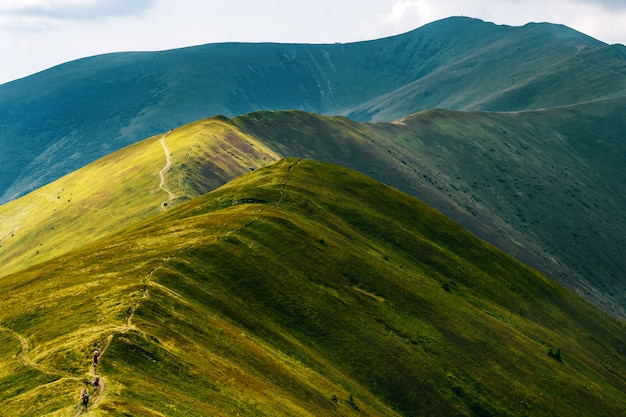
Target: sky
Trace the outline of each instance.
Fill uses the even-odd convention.
[[[257,42],[312,43],[355,42],[404,33],[436,20],[452,16],[468,16],[499,24],[519,26],[529,22],[547,22],[563,24],[610,44],[626,44],[626,0],[262,0],[4,0],[0,0],[0,84],[29,75],[68,61],[109,52],[162,50],[218,42]]]

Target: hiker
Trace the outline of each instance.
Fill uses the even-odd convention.
[[[81,404],[84,411],[88,411],[89,395],[86,388],[83,388],[83,390],[81,394]]]
[[[93,361],[94,365],[96,365],[98,364],[98,360],[99,358],[100,352],[99,348],[96,348],[93,354]]]
[[[99,377],[100,376],[96,375],[92,384],[94,387],[95,388],[97,389],[99,385]]]

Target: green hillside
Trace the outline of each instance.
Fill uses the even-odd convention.
[[[0,415],[74,415],[80,390],[91,376],[91,352],[96,345],[104,349],[99,368],[105,386],[87,415],[229,416],[233,415],[302,416],[378,415],[391,416],[484,416],[623,415],[626,410],[624,349],[625,326],[551,281],[480,240],[423,203],[363,175],[338,166],[306,160],[287,159],[242,176],[212,192],[189,201],[81,249],[0,280]]]
[[[498,25],[464,17],[454,17],[434,22],[404,34],[370,41],[341,44],[319,44],[230,43],[205,45],[168,51],[118,53],[80,59],[0,86],[0,203],[7,202],[38,188],[124,146],[182,125],[217,114],[231,117],[258,110],[296,109],[330,115],[346,115],[356,121],[390,121],[432,108],[513,111],[560,106],[626,95],[625,46],[610,46],[566,27],[544,23],[514,27]]]
[[[255,139],[246,135],[224,119],[214,118],[193,123],[137,143],[107,156],[21,198],[0,206],[0,277],[63,254],[168,208],[219,187],[227,181],[278,159],[277,154]]]
[[[360,105],[345,114],[356,120],[379,121],[390,121],[423,109],[435,108],[490,111],[514,111],[549,108],[625,96],[626,48],[622,45],[608,45],[599,43],[587,36],[563,26],[532,23],[515,30],[503,31],[496,35],[485,27],[475,26],[467,33],[469,41],[482,44],[477,48],[468,47],[467,54],[460,57],[414,81]]]
[[[484,239],[550,276],[608,311],[626,318],[626,293],[622,284],[626,261],[622,255],[626,226],[624,212],[626,149],[622,136],[626,128],[626,99],[615,99],[540,111],[507,113],[435,111],[422,112],[393,123],[359,124],[343,117],[329,117],[296,111],[252,113],[231,119],[216,117],[189,124],[128,147],[28,195],[0,207],[0,277],[67,252],[158,212],[214,189],[232,179],[284,157],[298,157],[336,163],[361,172],[423,200]],[[164,176],[164,188],[159,188],[161,171]],[[168,167],[163,142],[171,161]]]
[[[436,110],[421,112],[394,123],[359,124],[344,118],[331,118],[299,112],[258,112],[233,118],[234,123],[284,156],[296,156],[337,163],[361,172],[419,198],[486,240],[545,273],[613,313],[626,317],[626,292],[623,285],[626,259],[623,255],[623,238],[626,234],[626,170],[626,142],[622,139],[626,126],[626,100],[622,98],[538,111],[501,113]]]

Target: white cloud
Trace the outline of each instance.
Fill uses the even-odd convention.
[[[577,0],[590,5],[596,5],[604,8],[608,10],[626,10],[626,3],[622,0]]]
[[[39,32],[46,31],[57,28],[57,25],[49,19],[32,16],[17,16],[9,18],[5,16],[0,15],[0,29],[11,32]],[[4,37],[6,42],[7,35],[5,35]]]
[[[419,14],[423,13],[423,8],[429,8],[428,2],[424,1],[405,0],[396,2],[392,7],[391,11],[385,15],[383,15],[383,19],[390,22],[395,22],[407,19],[407,17],[415,14],[419,15]]]
[[[0,14],[27,17],[27,16],[51,19],[94,20],[111,17],[137,16],[143,13],[155,6],[157,0],[3,0],[0,4]]]
[[[109,52],[136,50],[157,50],[217,42],[306,42],[317,43],[350,42],[394,35],[412,30],[436,20],[452,16],[469,16],[498,24],[521,25],[532,21],[564,24],[605,42],[626,44],[626,0],[317,0],[313,2],[299,2],[292,0],[228,0],[224,1],[192,0],[0,0],[0,84],[73,59]]]

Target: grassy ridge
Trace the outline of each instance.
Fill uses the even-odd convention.
[[[113,153],[22,198],[0,206],[0,276],[4,276],[28,266],[48,260],[110,234],[141,219],[147,218],[167,208],[216,188],[233,178],[277,159],[276,154],[253,138],[247,136],[219,118],[214,118],[195,123],[145,140]],[[166,148],[171,164],[166,171],[164,189],[160,188],[159,171],[166,168]],[[172,199],[166,191],[173,193]]]
[[[23,198],[0,207],[0,261],[4,262],[0,276],[56,256],[157,212],[215,188],[236,177],[287,155],[337,163],[364,173],[422,199],[473,232],[530,265],[537,268],[615,314],[626,316],[624,291],[619,272],[625,268],[620,237],[626,232],[623,213],[624,203],[624,143],[620,139],[625,126],[626,100],[615,99],[535,112],[503,113],[455,112],[440,110],[421,112],[395,123],[363,124],[341,117],[329,117],[301,112],[257,112],[231,119],[217,117],[187,125],[168,133],[165,140],[171,160],[164,187],[174,194],[173,201],[159,186],[159,171],[165,167],[165,155],[158,136],[123,150]]]
[[[298,156],[336,163],[359,171],[420,198],[483,238],[577,291],[615,314],[626,316],[621,272],[625,267],[621,241],[626,229],[623,213],[625,204],[624,143],[621,139],[625,124],[626,99],[597,101],[582,105],[531,112],[496,113],[435,110],[418,113],[395,123],[359,124],[344,118],[331,118],[300,112],[258,112],[234,118],[232,122],[286,156]]]
[[[0,336],[9,343],[0,354],[0,408],[9,415],[20,415],[38,394],[32,373],[41,372],[41,383],[48,388],[72,380],[77,394],[87,369],[91,348],[112,336],[101,366],[107,389],[92,415],[291,415],[608,415],[622,415],[626,407],[623,346],[624,326],[569,292],[477,238],[417,200],[359,174],[334,165],[290,159],[263,168],[129,228],[122,233],[0,281]],[[72,410],[75,398],[70,394],[36,401],[40,410]],[[30,365],[20,367],[20,374],[7,373],[20,349],[15,334],[28,340]],[[548,348],[561,349],[562,363],[547,355]],[[18,398],[11,394],[15,388],[23,392]]]
[[[523,27],[496,37],[479,30],[472,34],[471,40],[480,39],[486,34],[489,44],[476,49],[468,48],[468,55],[459,58],[404,86],[361,105],[346,114],[356,120],[379,121],[390,121],[417,112],[416,104],[421,103],[420,109],[433,109],[437,108],[490,111],[516,111],[556,107],[624,96],[626,65],[624,45],[613,45],[599,44],[587,36],[556,25],[528,24]]]

